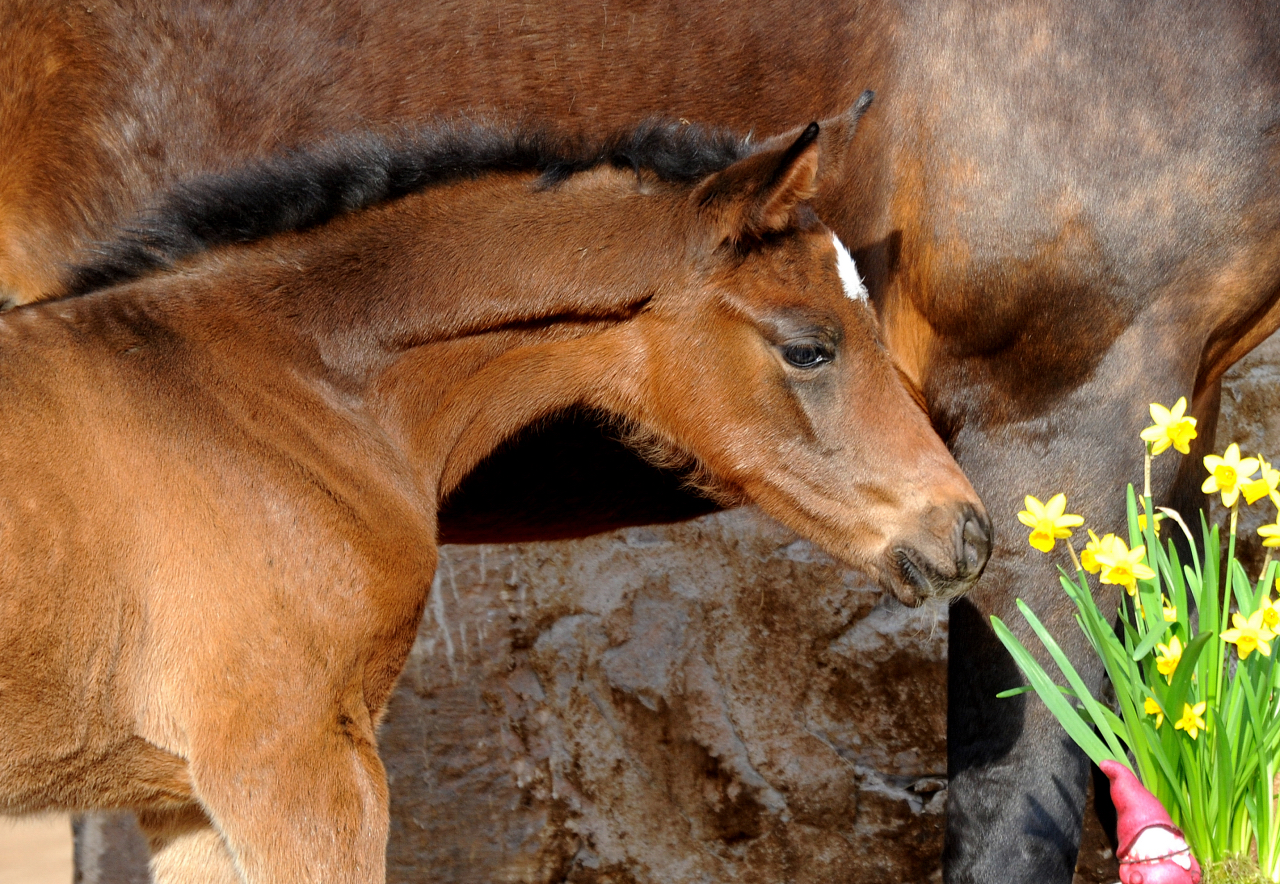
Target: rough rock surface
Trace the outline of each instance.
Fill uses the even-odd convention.
[[[927,881],[937,848],[943,693],[942,635],[931,611],[911,611],[889,601],[775,524],[742,510],[678,526],[634,529],[575,543],[449,550],[429,603],[429,611],[383,732],[395,799],[391,879],[409,881],[425,866],[448,881]],[[913,849],[884,855],[883,846],[906,837]]]
[[[1224,384],[1221,415],[1217,429],[1217,449],[1219,453],[1232,441],[1240,445],[1242,456],[1256,456],[1260,453],[1275,467],[1280,468],[1280,334],[1266,341],[1231,369]],[[1241,507],[1237,537],[1239,554],[1251,574],[1259,572],[1265,551],[1257,532],[1258,526],[1276,521],[1277,510],[1268,500],[1262,500],[1249,507]],[[1226,530],[1229,512],[1220,507],[1220,499],[1214,509],[1216,521]]]
[[[72,819],[75,871],[73,884],[148,884],[150,877],[147,869],[148,847],[129,812],[83,814]]]
[[[763,516],[742,509],[675,526],[630,529],[580,541],[512,546],[446,547],[415,646],[380,738],[393,787],[390,881],[491,882],[939,882],[945,785],[945,610],[906,610]],[[1272,339],[1229,374],[1217,438],[1280,457],[1280,340]],[[120,817],[93,816],[78,824],[79,881],[90,884],[144,880],[137,837]],[[1106,837],[1090,813],[1076,884],[1116,881],[1115,859]],[[1273,514],[1263,507],[1242,520],[1244,537]],[[1252,540],[1247,555],[1262,558]]]

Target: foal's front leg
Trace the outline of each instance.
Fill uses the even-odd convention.
[[[224,840],[202,809],[196,804],[185,808],[141,811],[137,815],[138,825],[147,839],[151,854],[150,870],[154,884],[243,884],[243,880]]]
[[[372,718],[361,699],[306,710],[285,703],[271,711],[255,707],[246,716],[249,726],[217,729],[192,741],[191,773],[196,796],[223,840],[234,865],[247,884],[384,884],[388,823],[388,797],[385,772],[376,751]],[[210,879],[176,877],[156,884],[201,884]]]

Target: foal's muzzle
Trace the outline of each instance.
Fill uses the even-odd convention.
[[[907,604],[917,605],[929,600],[949,600],[965,593],[981,575],[992,549],[992,526],[986,514],[969,504],[961,504],[952,519],[949,543],[933,541],[918,545],[902,544],[894,547],[892,554],[893,590],[900,600]]]

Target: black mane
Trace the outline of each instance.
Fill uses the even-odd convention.
[[[229,173],[201,176],[175,186],[116,239],[94,247],[86,261],[71,268],[65,296],[76,296],[165,269],[180,259],[220,245],[251,242],[274,234],[314,227],[342,214],[394,200],[434,185],[494,172],[538,171],[541,186],[552,186],[579,172],[603,165],[649,171],[665,181],[690,184],[731,164],[749,152],[748,141],[724,131],[671,121],[655,120],[598,142],[556,136],[547,131],[497,127],[444,125],[394,139],[371,134],[339,138],[315,149],[294,151]]]

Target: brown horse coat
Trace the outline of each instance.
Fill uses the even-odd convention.
[[[849,142],[852,115],[820,137],[815,124],[789,145],[757,151],[683,127],[652,127],[603,149],[555,155],[555,142],[485,130],[438,130],[406,149],[366,140],[187,189],[145,229],[100,260],[94,272],[121,284],[0,315],[0,798],[0,811],[132,807],[150,838],[158,882],[378,882],[385,878],[387,791],[374,728],[415,635],[435,566],[437,506],[478,462],[522,425],[574,404],[610,412],[646,434],[653,446],[694,462],[719,494],[752,501],[914,601],[951,597],[975,581],[989,550],[989,528],[976,497],[877,343],[871,311],[843,288],[834,238],[803,203]],[[260,242],[205,251],[186,237],[246,198],[255,205]]]
[[[948,880],[1064,882],[1071,877],[1087,777],[1085,763],[1036,702],[994,698],[1022,680],[986,625],[990,613],[1017,623],[1012,599],[1024,596],[1069,647],[1076,630],[1059,599],[1054,560],[1029,549],[1015,516],[1024,495],[1066,491],[1072,508],[1105,529],[1121,522],[1114,491],[1141,475],[1139,433],[1148,403],[1192,395],[1203,447],[1211,444],[1220,374],[1280,322],[1280,156],[1280,17],[1274,4],[1240,0],[1158,0],[1154,2],[821,0],[795,4],[695,0],[666,4],[468,0],[200,4],[141,0],[79,4],[12,0],[0,8],[0,281],[16,300],[56,294],[77,251],[124,221],[173,180],[301,144],[332,131],[419,122],[442,112],[550,120],[577,131],[616,127],[656,112],[771,134],[838,112],[869,87],[879,96],[854,148],[856,173],[826,187],[814,205],[858,257],[895,359],[924,392],[934,422],[994,514],[1000,546],[982,585],[951,613]],[[1198,489],[1199,460],[1157,460],[1156,501],[1178,505],[1176,488]],[[1102,677],[1078,643],[1070,648],[1092,681]]]

